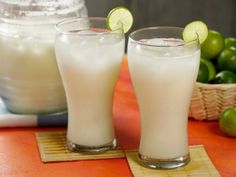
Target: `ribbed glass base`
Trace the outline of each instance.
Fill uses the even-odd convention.
[[[114,139],[109,143],[105,144],[101,146],[87,146],[76,144],[71,141],[67,139],[67,147],[69,151],[75,152],[79,152],[91,154],[100,153],[108,150],[113,149],[117,146],[117,142],[116,139]]]
[[[189,152],[187,155],[171,159],[156,159],[150,158],[141,154],[138,155],[139,159],[139,161],[143,166],[154,169],[172,169],[180,167],[186,165],[189,161],[190,163],[190,157]]]

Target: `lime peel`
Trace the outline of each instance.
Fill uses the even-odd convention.
[[[118,6],[118,7],[113,8],[109,13],[106,20],[107,28],[112,31],[114,31],[120,28],[120,27],[122,24],[123,32],[126,33],[130,30],[131,26],[132,28],[133,21],[133,17],[131,12],[127,8],[122,6]]]
[[[232,108],[234,107],[226,109],[225,109],[221,115],[219,121],[220,128],[222,132],[223,132],[227,135],[232,137],[236,137],[236,108]]]
[[[207,38],[208,34],[208,28],[206,24],[204,22],[200,21],[193,21],[186,25],[183,31],[183,38],[185,42],[189,42],[194,41],[197,37],[198,36],[199,41],[201,45]]]

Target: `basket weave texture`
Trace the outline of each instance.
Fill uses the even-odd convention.
[[[232,107],[236,107],[236,84],[207,84],[199,83],[197,82],[195,86],[191,100],[190,108],[189,113],[189,117],[194,119],[197,120],[217,120],[219,119],[222,112],[226,109]]]

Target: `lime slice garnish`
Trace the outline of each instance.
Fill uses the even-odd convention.
[[[120,6],[111,10],[108,15],[106,20],[107,26],[108,29],[112,31],[119,29],[121,24],[122,24],[123,32],[126,33],[127,33],[132,26],[133,22],[133,17],[130,11],[126,8],[122,6]]]
[[[183,38],[185,42],[190,42],[196,39],[198,34],[199,41],[201,45],[206,39],[208,35],[208,28],[206,24],[204,22],[200,21],[194,21],[190,23],[185,26],[183,33]]]

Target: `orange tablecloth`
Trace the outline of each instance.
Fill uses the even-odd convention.
[[[35,137],[35,132],[40,131],[54,131],[66,128],[2,128],[0,131],[0,177],[79,177],[77,176],[86,177],[122,177],[132,177],[127,161],[125,159],[93,160],[66,162],[48,163],[43,163],[41,162]],[[223,135],[219,129],[218,122],[200,122],[192,120],[189,120],[189,144],[203,144],[212,161],[222,176],[223,177],[236,177],[236,138],[230,138]],[[126,149],[131,148],[138,148],[140,129],[139,114],[136,100],[130,80],[126,60],[125,60],[122,68],[115,95],[114,106],[114,120],[117,137],[122,147]]]

